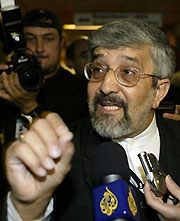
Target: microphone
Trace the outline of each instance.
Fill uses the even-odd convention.
[[[130,170],[129,168],[126,154],[122,146],[117,143],[111,141],[103,143],[98,146],[96,151],[95,156],[93,163],[93,173],[92,177],[95,188],[93,188],[93,196],[94,212],[95,220],[98,221],[112,220],[115,221],[123,221],[127,220],[136,221],[140,220],[139,209],[137,204],[137,200],[135,191],[128,183],[130,179]]]

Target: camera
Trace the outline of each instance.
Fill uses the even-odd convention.
[[[36,58],[31,50],[27,48],[23,32],[23,25],[20,8],[16,6],[8,6],[0,9],[1,19],[1,30],[3,39],[4,46],[4,50],[5,54],[10,54],[10,59],[8,63],[8,70],[5,70],[8,75],[13,71],[18,74],[19,81],[21,85],[25,90],[33,92],[34,91],[38,91],[41,87],[44,81],[43,72],[40,64]],[[3,70],[1,70],[1,74],[2,72]]]

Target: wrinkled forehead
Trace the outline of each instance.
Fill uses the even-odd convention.
[[[128,65],[132,65],[142,70],[145,70],[147,67],[149,71],[154,69],[154,64],[152,59],[150,47],[147,45],[145,45],[138,48],[121,47],[119,48],[113,49],[109,49],[102,47],[98,47],[94,50],[93,54],[93,58],[92,61],[94,62],[98,62],[102,63],[106,65],[110,65],[115,66],[126,64]]]
[[[103,47],[97,47],[93,52],[93,60],[98,59],[107,59],[105,58],[114,59],[122,59],[131,60],[135,62],[138,62],[138,58],[142,58],[142,59],[146,57],[150,59],[151,59],[151,47],[147,45],[142,45],[144,46],[134,47],[125,47],[125,46],[114,49],[111,49]]]

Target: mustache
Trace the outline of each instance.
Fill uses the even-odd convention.
[[[36,55],[36,58],[39,59],[43,58],[47,58],[47,56],[40,55]]]
[[[126,102],[122,99],[113,95],[106,95],[101,93],[101,94],[96,95],[94,98],[93,103],[96,111],[98,104],[100,104],[104,102],[110,102],[114,103],[119,106],[122,107],[125,112],[126,113],[128,109],[128,106]]]

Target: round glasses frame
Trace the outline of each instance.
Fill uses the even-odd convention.
[[[120,84],[127,87],[132,87],[136,85],[139,81],[141,76],[148,76],[155,77],[159,79],[160,79],[160,77],[156,75],[153,74],[140,72],[139,69],[135,68],[136,67],[122,66],[118,67],[115,69],[109,67],[103,68],[102,66],[102,69],[104,69],[105,73],[103,74],[101,78],[97,79],[89,77],[88,72],[89,71],[92,69],[93,69],[93,63],[87,63],[84,68],[84,74],[87,79],[92,82],[97,82],[103,80],[107,73],[111,70],[114,72],[115,78],[119,84]],[[137,79],[133,82],[125,82],[126,80],[124,79],[123,81],[122,76],[122,72],[118,72],[119,68],[120,69],[123,68],[128,71],[133,71],[131,72],[137,73]],[[121,74],[119,80],[119,73]]]

